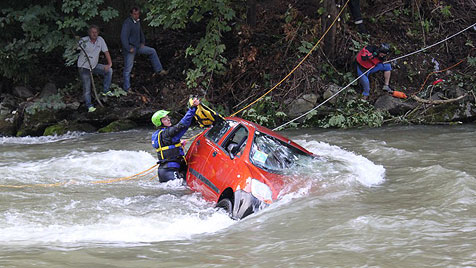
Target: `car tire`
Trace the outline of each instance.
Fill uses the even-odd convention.
[[[233,207],[231,200],[227,198],[224,198],[217,203],[216,207],[221,209],[225,210],[226,213],[230,216],[232,215],[232,211]]]

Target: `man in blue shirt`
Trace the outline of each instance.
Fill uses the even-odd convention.
[[[149,56],[154,70],[154,77],[156,74],[165,75],[169,72],[164,70],[155,49],[147,46],[145,46],[145,37],[140,24],[140,9],[137,7],[133,7],[130,12],[131,16],[124,21],[121,32],[121,41],[123,49],[124,61],[124,72],[123,70],[124,83],[123,87],[126,92],[131,88],[130,79],[130,74],[133,68],[134,58],[136,54],[144,54]]]
[[[168,116],[169,111],[159,110],[153,115],[151,120],[156,127],[164,126],[153,133],[151,138],[152,146],[157,150],[159,168],[158,169],[159,182],[165,182],[176,179],[183,179],[186,168],[186,165],[184,157],[184,151],[182,147],[181,138],[183,136],[190,126],[200,101],[194,97],[191,108],[190,107],[185,115],[178,124],[172,126],[170,119]]]

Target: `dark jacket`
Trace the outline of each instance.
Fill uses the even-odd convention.
[[[191,124],[196,111],[196,107],[191,107],[180,121],[178,124],[172,126],[159,129],[153,133],[151,139],[153,148],[159,148],[158,138],[159,132],[161,132],[160,137],[160,143],[162,147],[168,146],[180,143],[180,140],[185,133],[187,131]],[[168,167],[180,167],[179,162],[172,161],[168,163]],[[179,147],[180,152],[179,155],[184,156],[183,148]],[[172,160],[177,160],[175,159],[169,159]]]
[[[129,52],[130,48],[133,47],[136,49],[140,48],[140,44],[145,44],[145,37],[141,28],[140,21],[134,22],[134,20],[130,17],[124,21],[124,22],[122,26],[121,35],[121,41],[124,52]]]

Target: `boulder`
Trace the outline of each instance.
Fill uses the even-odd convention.
[[[16,109],[17,103],[14,97],[10,95],[2,95],[2,100],[0,103],[0,136],[11,136],[15,135],[20,120],[20,116]]]
[[[33,96],[33,93],[27,88],[23,86],[16,86],[13,90],[13,94],[18,97],[24,99],[28,98]]]
[[[40,98],[47,97],[58,93],[58,91],[55,84],[53,83],[47,83],[42,90],[40,94]]]
[[[339,86],[334,84],[330,84],[326,86],[323,96],[324,100],[326,100],[328,99],[340,90],[342,88]],[[337,100],[337,96],[328,101],[330,102],[328,103],[335,104]]]
[[[45,129],[50,125],[55,123],[64,118],[63,114],[52,110],[42,110],[44,111],[39,111],[33,114],[28,114],[30,113],[25,112],[23,121],[16,135],[16,136],[20,137],[25,136],[38,136],[42,135]]]
[[[474,120],[476,117],[476,108],[474,104],[470,102],[462,102],[460,103],[456,102],[448,103],[439,105],[435,105],[427,110],[425,119],[431,122],[441,122],[462,121],[466,122]]]
[[[98,130],[98,132],[103,133],[115,132],[127,130],[132,129],[137,127],[137,124],[131,120],[117,120],[102,128]]]
[[[53,135],[62,135],[68,133],[66,132],[71,132],[75,131],[80,132],[88,132],[88,133],[97,131],[95,127],[87,123],[70,122],[65,120],[64,120],[59,123],[48,127],[45,130],[43,134],[44,136]]]
[[[387,111],[392,115],[401,115],[405,113],[410,110],[414,109],[417,105],[415,101],[409,99],[405,100],[399,99],[386,94],[378,98],[374,105],[376,109],[383,111]]]
[[[295,117],[301,115],[315,107],[316,104],[318,99],[318,95],[311,93],[310,94],[306,94],[295,100],[291,101],[288,107],[287,115],[291,117]]]

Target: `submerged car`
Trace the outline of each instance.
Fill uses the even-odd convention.
[[[234,219],[241,219],[276,201],[286,182],[286,172],[294,167],[313,159],[313,154],[294,142],[262,126],[237,117],[231,117],[216,124],[199,135],[192,143],[186,155],[188,166],[186,180],[188,185],[192,190],[200,192],[206,200],[217,203],[217,207],[223,208]]]

